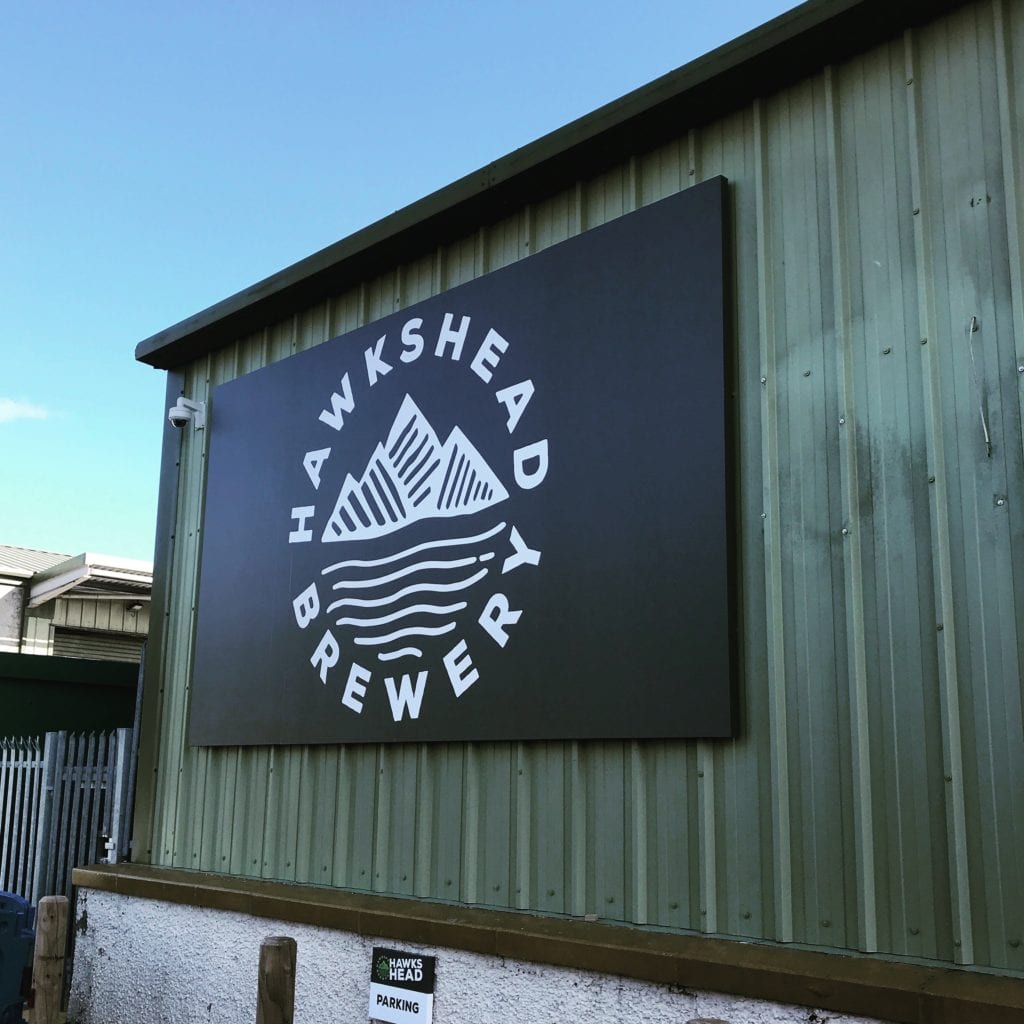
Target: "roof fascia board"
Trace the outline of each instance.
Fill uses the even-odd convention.
[[[50,575],[31,586],[28,607],[33,608],[56,599],[75,587],[89,580],[91,575],[87,566],[81,565],[68,568],[56,576]],[[68,564],[63,562],[62,567]]]
[[[153,568],[152,563],[143,561],[86,552],[67,559],[46,569],[30,575],[38,583],[61,576],[74,569],[86,569],[97,578],[116,580],[133,580],[143,576],[147,582],[151,580]]]
[[[89,575],[91,579],[102,582],[121,582],[144,586],[151,585],[152,572],[144,573],[133,570],[121,570],[100,566],[90,566],[89,567]]]
[[[757,96],[767,95],[915,25],[963,5],[968,0],[812,0],[737,39],[462,178],[440,190],[139,343],[135,359],[159,368],[172,369],[325,299],[397,263],[405,263],[508,213],[673,137],[743,106]]]
[[[108,556],[97,556],[86,553],[68,560],[34,577],[29,596],[29,607],[33,608],[53,600],[90,581],[102,583],[124,583],[139,586],[152,586],[152,570],[150,564],[126,559],[115,559]],[[128,594],[133,599],[137,599],[136,594]],[[91,599],[95,599],[93,595],[87,595]]]
[[[35,583],[40,583],[47,580],[65,576],[70,572],[87,569],[88,565],[88,556],[84,553],[67,558],[47,568],[32,574],[32,578]]]
[[[140,560],[87,552],[83,556],[85,563],[95,571],[130,573],[151,576],[153,567],[151,562]]]

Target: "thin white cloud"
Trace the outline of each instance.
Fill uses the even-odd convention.
[[[22,419],[46,419],[49,414],[47,409],[29,402],[0,397],[0,423],[10,422]]]

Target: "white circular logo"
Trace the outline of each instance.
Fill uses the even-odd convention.
[[[489,326],[479,331],[469,315],[442,314],[431,324],[419,316],[408,318],[393,336],[386,333],[340,368],[339,380],[311,406],[309,448],[297,456],[307,499],[291,506],[288,544],[316,546],[320,571],[291,601],[296,626],[311,636],[309,662],[322,684],[339,686],[342,707],[361,715],[375,688],[396,723],[421,719],[436,678],[459,699],[481,680],[472,655],[475,643],[506,646],[525,610],[513,606],[506,593],[509,574],[537,569],[542,554],[513,522],[514,495],[538,488],[548,473],[548,438],[527,437],[535,383],[529,377],[498,387],[494,374],[513,343]]]

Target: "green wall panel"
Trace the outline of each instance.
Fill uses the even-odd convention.
[[[140,786],[138,846],[153,863],[662,927],[1024,971],[1024,728],[1021,705],[1024,628],[1024,301],[1021,267],[1024,12],[1018,3],[975,4],[699,129],[682,124],[676,141],[522,210],[186,367],[185,393],[202,400],[217,385],[721,173],[731,182],[738,604],[741,733],[731,742],[497,744],[202,750],[184,744],[205,465],[202,434],[183,432],[166,638],[147,698],[160,716],[145,762],[154,778]]]

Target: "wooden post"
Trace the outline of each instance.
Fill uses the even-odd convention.
[[[36,919],[36,933],[32,972],[33,978],[34,1000],[32,1021],[36,1024],[57,1024],[63,996],[69,903],[65,896],[47,896],[40,899]]]
[[[258,981],[256,1024],[294,1024],[294,997],[297,945],[292,937],[272,936],[264,939],[261,945]]]

